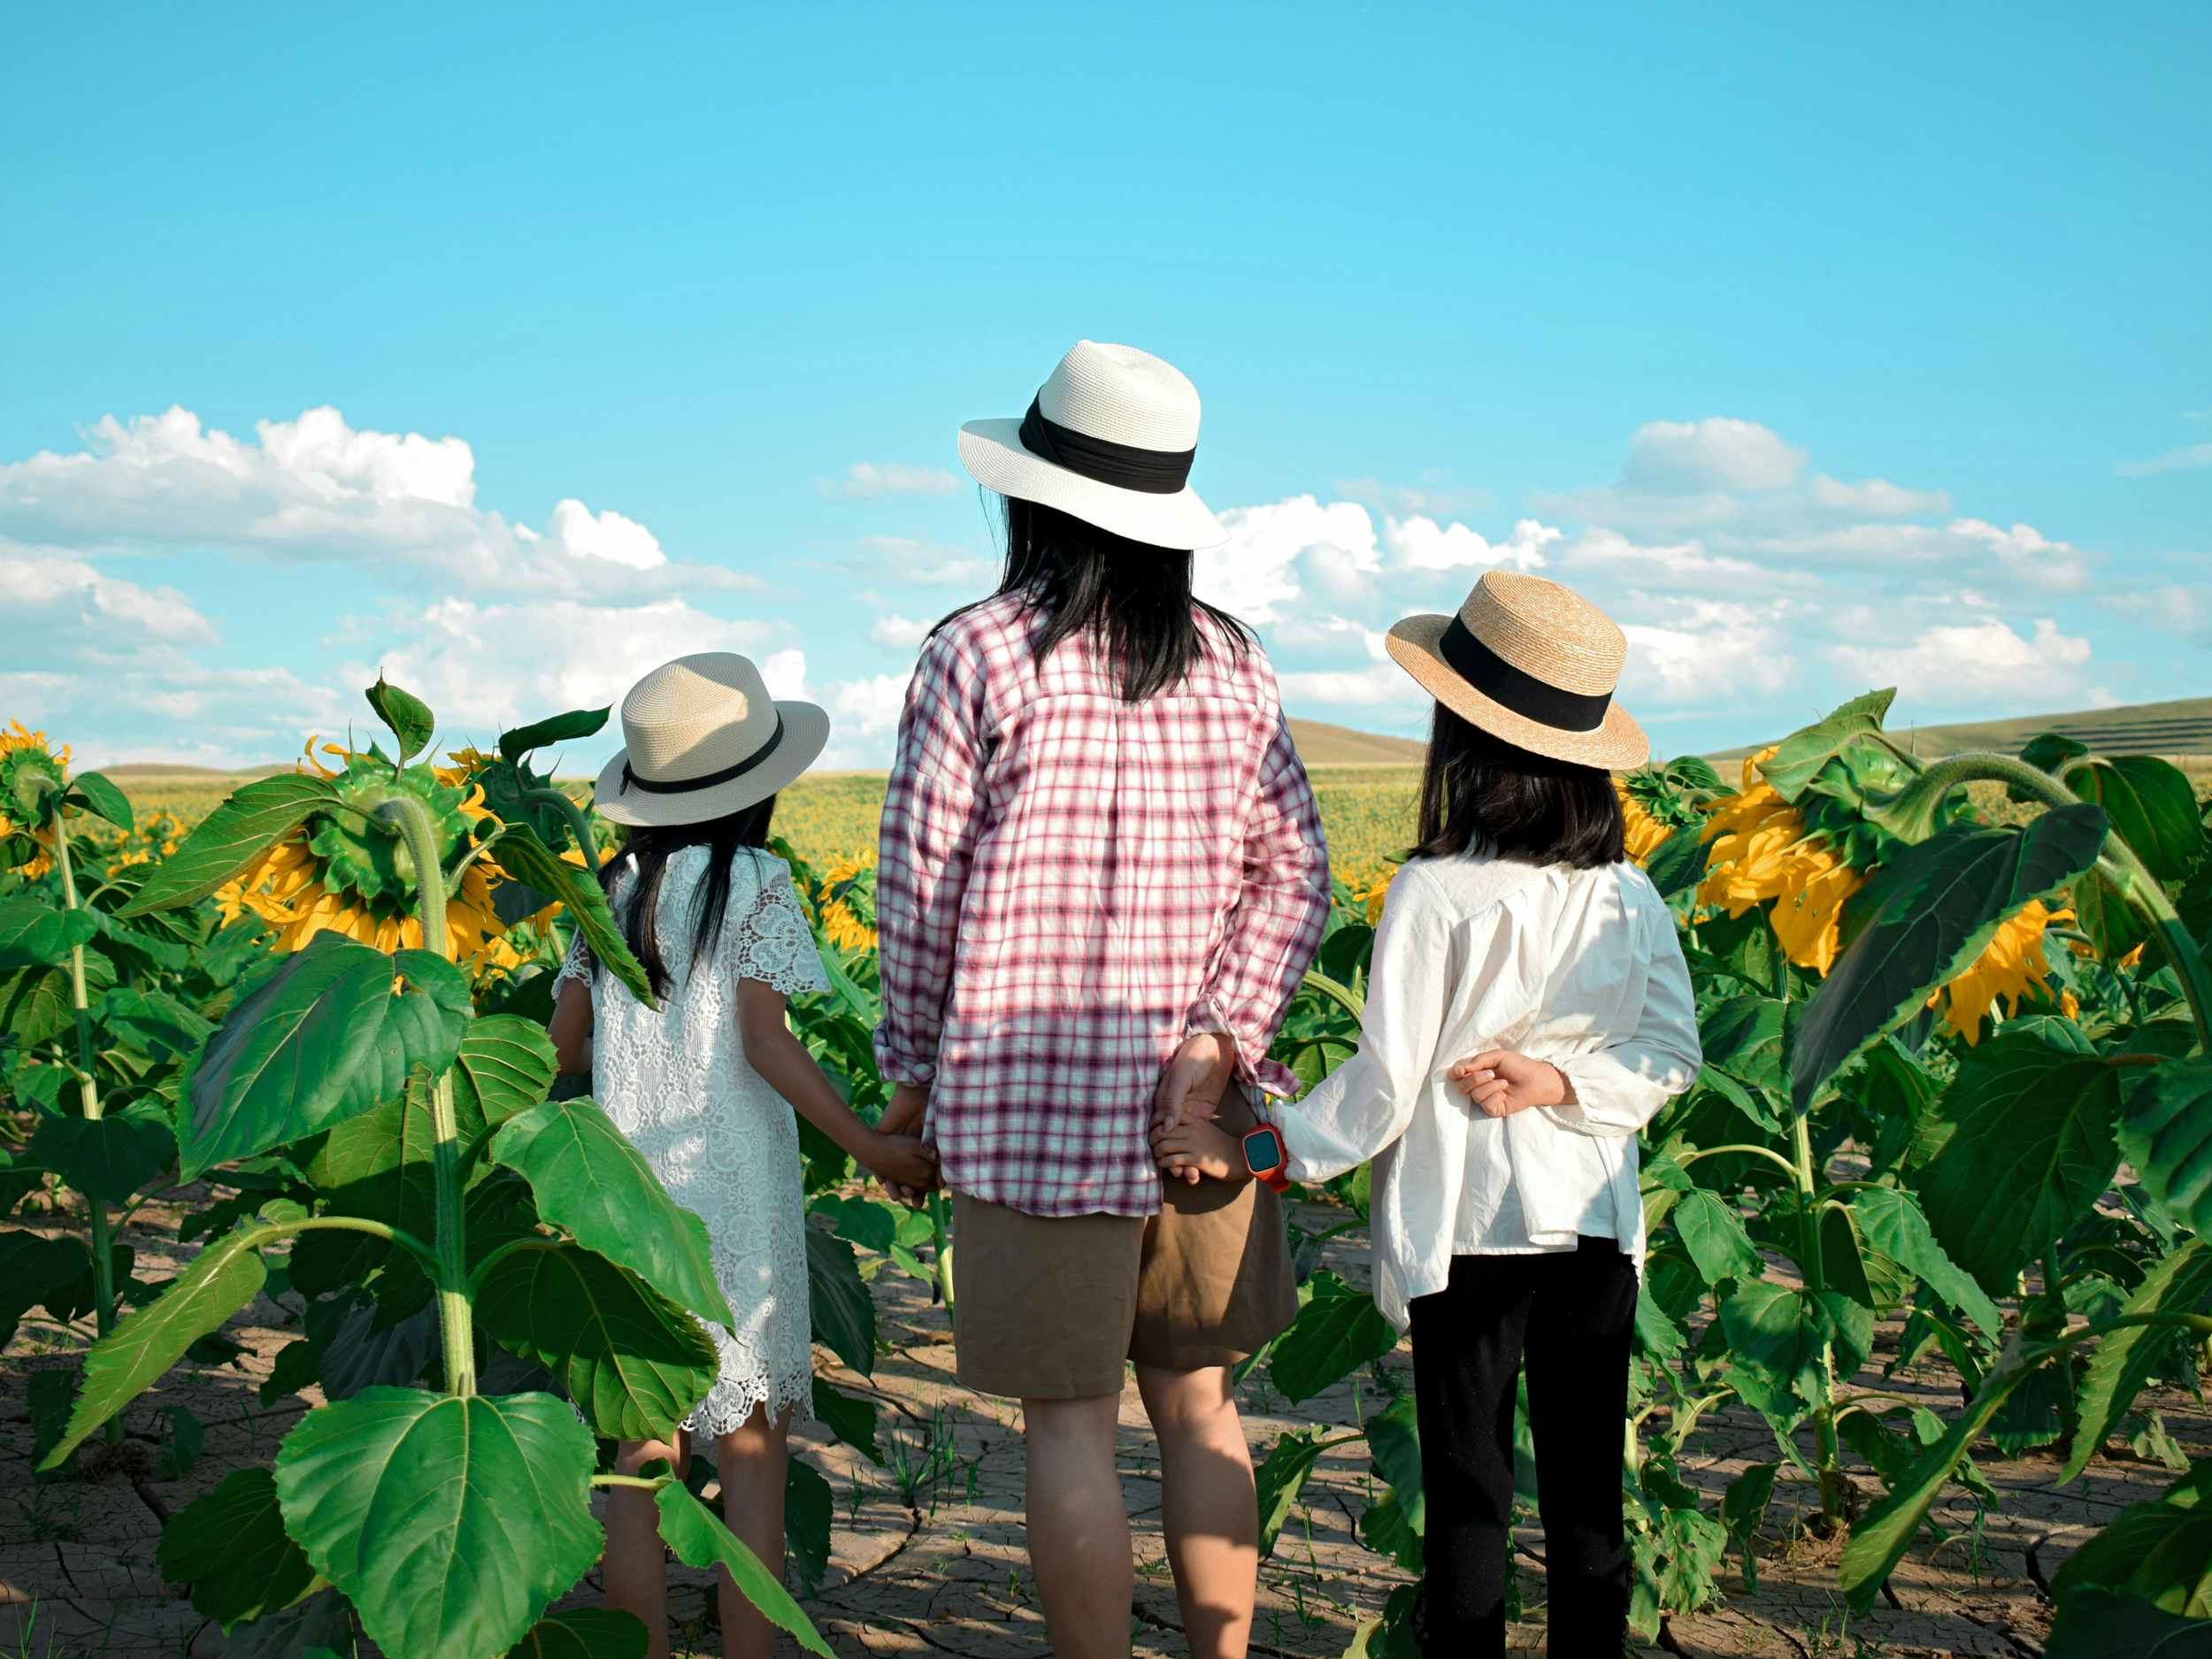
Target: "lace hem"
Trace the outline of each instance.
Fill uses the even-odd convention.
[[[557,999],[563,985],[572,979],[589,984],[593,959],[580,930],[579,930],[557,976],[552,989]]]
[[[723,1350],[726,1370],[703,1400],[681,1424],[686,1432],[697,1435],[718,1436],[736,1431],[750,1420],[757,1409],[764,1409],[771,1423],[787,1410],[803,1417],[811,1408],[813,1379],[810,1355],[806,1370],[772,1377],[764,1366],[747,1366],[741,1374],[732,1375],[727,1365],[738,1346],[725,1337],[717,1339]]]

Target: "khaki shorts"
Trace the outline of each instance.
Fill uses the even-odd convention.
[[[1126,1362],[1179,1371],[1236,1365],[1286,1328],[1298,1312],[1284,1215],[1279,1196],[1258,1182],[1203,1181],[1163,1181],[1163,1211],[1151,1217],[1097,1214],[1044,1218],[955,1193],[953,1264],[958,1375],[963,1386],[987,1394],[1047,1401],[1120,1394]],[[1246,1110],[1238,1103],[1224,1108],[1223,1126],[1240,1133]]]

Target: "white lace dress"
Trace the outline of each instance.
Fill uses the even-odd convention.
[[[769,853],[741,849],[733,861],[727,908],[712,963],[691,962],[695,898],[710,856],[704,846],[673,853],[662,880],[657,926],[673,983],[658,1013],[643,1007],[612,973],[594,974],[580,937],[558,976],[590,983],[594,1005],[594,1097],[650,1164],[676,1202],[702,1217],[709,1237],[716,1277],[735,1315],[735,1335],[710,1325],[720,1357],[718,1382],[684,1426],[716,1436],[741,1426],[763,1404],[772,1418],[787,1408],[806,1409],[811,1392],[810,1318],[798,1131],[793,1108],[747,1063],[735,1016],[738,981],[756,979],[789,995],[826,990],[826,976],[787,864]],[[612,899],[619,917],[626,895],[618,879]]]

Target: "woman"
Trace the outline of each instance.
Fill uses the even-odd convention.
[[[1505,1585],[1514,1498],[1513,1422],[1517,1378],[1525,1356],[1547,1566],[1549,1654],[1559,1659],[1620,1654],[1631,1592],[1621,1509],[1620,1452],[1643,1225],[1635,1134],[1663,1102],[1694,1082],[1701,1061],[1690,982],[1669,910],[1644,873],[1624,861],[1622,811],[1608,771],[1642,764],[1648,744],[1613,695],[1626,648],[1619,629],[1571,590],[1536,577],[1489,572],[1457,615],[1409,618],[1391,632],[1390,652],[1438,700],[1420,805],[1420,843],[1393,884],[1374,949],[1359,1052],[1311,1094],[1236,1147],[1202,1120],[1163,1125],[1156,1143],[1168,1169],[1318,1182],[1373,1159],[1377,1302],[1401,1330],[1411,1328],[1425,1509],[1425,1576],[1417,1626],[1426,1654],[1503,1659]]]
[[[923,1122],[955,1197],[956,1338],[962,1382],[1023,1402],[1028,1455],[1028,1540],[1055,1654],[1065,1659],[1127,1655],[1133,1571],[1113,1445],[1127,1361],[1160,1441],[1164,1525],[1194,1655],[1234,1659],[1245,1653],[1256,1592],[1256,1517],[1249,1456],[1232,1395],[1232,1368],[1286,1326],[1296,1312],[1283,1222],[1273,1194],[1243,1184],[1163,1186],[1147,1138],[1154,1103],[1248,1118],[1246,1092],[1293,1093],[1295,1081],[1265,1058],[1277,1026],[1323,935],[1330,895],[1325,848],[1308,782],[1280,715],[1271,670],[1246,628],[1192,596],[1192,550],[1225,538],[1187,481],[1200,418],[1197,393],[1175,368],[1141,350],[1082,342],[1068,353],[1021,419],[970,422],[959,440],[963,464],[1005,502],[1006,569],[998,594],[946,619],[926,642],[909,693],[882,822],[877,902],[884,1006],[878,1058],[896,1090],[881,1127],[895,1134]]]

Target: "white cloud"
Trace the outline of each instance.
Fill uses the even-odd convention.
[[[2088,571],[2080,549],[2066,542],[2047,539],[2032,526],[2017,522],[2008,529],[1975,518],[1961,518],[1947,526],[1948,535],[1989,548],[2006,573],[2028,586],[2052,591],[2073,591],[2087,585]]]
[[[857,499],[871,499],[888,495],[949,495],[962,488],[961,480],[948,470],[889,463],[852,463],[843,478],[817,480],[817,488],[821,495]]]
[[[149,641],[177,645],[213,643],[217,636],[213,626],[180,595],[167,588],[151,589],[104,574],[86,562],[53,550],[18,549],[0,541],[0,596],[5,596],[12,624],[21,630],[19,643],[35,643],[42,655],[54,655],[89,644],[117,651]]]
[[[292,421],[260,420],[250,442],[204,424],[180,405],[157,416],[104,417],[85,433],[86,448],[65,454],[44,449],[19,462],[0,464],[0,534],[86,553],[155,547],[217,547],[282,562],[352,561],[375,570],[434,571],[445,583],[470,588],[523,585],[579,596],[647,597],[677,591],[755,588],[758,580],[719,565],[674,565],[644,526],[615,511],[594,512],[573,498],[558,501],[543,534],[476,506],[472,449],[463,439],[352,428],[334,407],[311,408]]]
[[[2142,477],[2171,472],[2199,470],[2212,466],[2212,442],[2202,442],[2168,450],[2146,460],[2120,463],[2115,470],[2120,476]]]
[[[880,738],[895,731],[902,713],[905,695],[912,674],[909,673],[882,673],[842,682],[833,688],[829,703],[841,740]]]
[[[1952,502],[1947,491],[1927,491],[1905,488],[1879,479],[1864,480],[1854,485],[1823,474],[1814,477],[1809,488],[1813,503],[1836,512],[1882,518],[1905,517],[1919,514],[1948,512]]]
[[[2017,711],[2024,699],[2062,703],[2082,694],[2093,649],[2088,639],[2065,634],[2052,618],[2037,620],[2032,640],[1994,618],[1970,623],[1930,626],[1902,647],[1836,646],[1831,654],[1839,665],[1865,683],[1897,686],[1902,698],[1933,708],[1949,710],[1995,709]]]
[[[887,649],[902,651],[917,650],[934,626],[930,622],[910,618],[892,611],[878,617],[870,628],[869,637],[872,641]]]
[[[782,700],[808,700],[807,659],[803,649],[794,648],[775,652],[759,662],[763,680],[772,696]]]
[[[1350,501],[1322,503],[1310,493],[1270,504],[1229,510],[1218,515],[1231,539],[1223,546],[1198,552],[1194,558],[1194,586],[1200,596],[1253,623],[1275,621],[1302,591],[1295,566],[1310,549],[1337,589],[1380,571],[1375,526],[1366,509]]]
[[[1559,557],[1560,576],[1571,584],[1591,578],[1639,587],[1663,586],[1668,590],[1766,594],[1813,591],[1820,586],[1817,579],[1806,572],[1778,571],[1747,559],[1710,552],[1697,540],[1669,544],[1640,544],[1615,531],[1596,528],[1576,539]]]
[[[1693,422],[1655,421],[1645,424],[1632,435],[1623,481],[1640,486],[1709,485],[1724,489],[1763,491],[1782,489],[1794,480],[1805,462],[1805,452],[1784,442],[1773,431],[1755,422],[1726,418],[1710,418]]]
[[[483,741],[507,726],[561,710],[615,704],[646,672],[679,656],[723,649],[755,655],[774,636],[770,624],[716,618],[677,599],[630,606],[590,605],[565,599],[484,603],[453,596],[422,610],[366,621],[355,644],[369,647],[337,677],[347,684],[365,684],[380,671],[426,702],[454,736]],[[805,659],[795,650],[767,658],[763,672],[790,685],[793,670],[803,685]]]
[[[1563,532],[1529,518],[1517,520],[1506,541],[1493,544],[1463,523],[1440,524],[1424,515],[1403,520],[1386,518],[1382,541],[1401,566],[1416,571],[1475,570],[1502,566],[1527,572],[1542,568],[1548,561],[1542,549],[1563,539]]]
[[[2185,636],[2212,632],[2212,601],[2208,601],[2205,591],[2174,582],[2137,591],[2103,596],[2101,603],[2141,626]]]
[[[1771,696],[1793,680],[1795,664],[1778,629],[1740,607],[1701,607],[1676,626],[1625,623],[1628,651],[1620,695],[1632,710],[1638,704],[1726,706],[1749,694]]]

